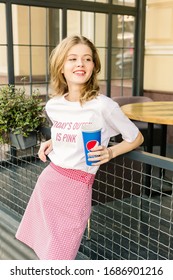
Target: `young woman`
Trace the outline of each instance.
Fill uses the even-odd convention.
[[[72,260],[76,257],[87,222],[91,212],[92,185],[94,180],[95,175],[100,165],[107,162],[112,158],[137,148],[143,141],[143,137],[136,126],[125,116],[116,102],[100,93],[96,75],[100,72],[100,60],[96,49],[92,42],[83,36],[73,36],[64,39],[53,51],[50,58],[51,81],[56,94],[46,103],[46,111],[52,123],[51,134],[51,139],[42,144],[38,153],[41,160],[45,162],[47,154],[50,159],[50,163],[43,171],[39,177],[16,235],[16,238],[23,242],[33,249],[37,255],[39,259],[61,260],[65,259]],[[86,165],[81,129],[82,124],[98,124],[102,128],[101,133],[102,144],[93,148],[89,153],[91,166]],[[114,136],[120,134],[122,135],[123,141],[113,146],[107,148],[110,137]]]

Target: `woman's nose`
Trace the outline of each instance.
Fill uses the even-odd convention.
[[[83,60],[80,58],[78,58],[77,61],[77,66],[83,66]]]

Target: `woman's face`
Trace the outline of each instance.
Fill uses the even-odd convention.
[[[62,71],[66,79],[68,86],[77,85],[81,86],[82,85],[86,83],[90,78],[93,72],[94,66],[93,58],[92,55],[92,51],[87,45],[81,44],[77,44],[71,48],[67,54],[67,55]]]

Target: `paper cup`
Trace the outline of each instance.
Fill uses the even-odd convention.
[[[86,162],[87,165],[91,166],[92,164],[93,163],[97,161],[92,162],[88,161],[88,154],[92,148],[93,148],[100,145],[101,143],[101,130],[100,126],[99,128],[94,125],[87,124],[82,126],[82,132],[84,147]]]

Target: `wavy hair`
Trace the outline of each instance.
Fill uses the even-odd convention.
[[[62,71],[67,54],[72,47],[78,44],[85,44],[91,49],[93,58],[94,66],[93,72],[90,78],[83,86],[81,90],[80,101],[81,104],[96,97],[98,95],[99,91],[99,87],[97,78],[97,74],[99,73],[101,69],[101,65],[99,56],[96,48],[92,42],[90,40],[83,36],[79,36],[75,35],[76,36],[71,36],[64,39],[60,42],[52,52],[50,56],[50,64],[51,82],[52,86],[55,91],[54,95],[52,96],[63,95],[68,92],[68,86],[65,78],[62,72]]]

